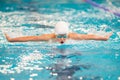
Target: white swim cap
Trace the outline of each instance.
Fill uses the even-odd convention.
[[[58,34],[67,34],[69,31],[69,24],[67,22],[62,21],[58,22],[55,26],[55,33]]]

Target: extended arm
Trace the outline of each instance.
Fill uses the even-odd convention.
[[[55,38],[55,34],[53,33],[51,34],[45,34],[38,36],[25,36],[21,37],[11,38],[6,34],[5,33],[6,39],[10,42],[21,42],[34,41],[45,41],[49,40],[53,38]]]
[[[81,34],[73,33],[69,33],[68,37],[69,35],[69,38],[77,40],[101,40],[105,41],[109,39],[109,37],[113,34],[111,33],[105,36],[96,35],[92,34]]]

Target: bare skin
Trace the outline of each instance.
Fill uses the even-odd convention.
[[[105,41],[109,39],[109,37],[113,34],[111,33],[107,34],[109,35],[103,36],[92,34],[80,34],[74,33],[70,33],[69,36],[71,39],[78,40],[100,40]]]
[[[11,38],[5,33],[6,39],[10,42],[21,42],[34,41],[47,41],[53,38],[55,38],[55,34],[51,33],[53,34],[45,34],[38,36],[25,36],[21,37]]]
[[[6,39],[10,42],[21,42],[34,41],[47,41],[51,39],[55,39],[56,37],[55,33],[48,34],[44,34],[39,36],[25,36],[21,37],[11,38],[5,33]],[[69,39],[80,40],[98,40],[105,41],[109,39],[109,37],[113,34],[111,33],[105,36],[101,36],[92,34],[81,34],[73,33],[69,33],[68,36]],[[57,38],[56,41],[62,44],[66,41],[66,38]]]

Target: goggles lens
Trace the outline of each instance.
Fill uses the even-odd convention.
[[[67,38],[67,35],[65,34],[61,34],[57,35],[57,38]]]

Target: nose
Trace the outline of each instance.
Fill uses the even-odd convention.
[[[65,41],[64,37],[63,39],[62,37],[60,42],[62,45]]]

